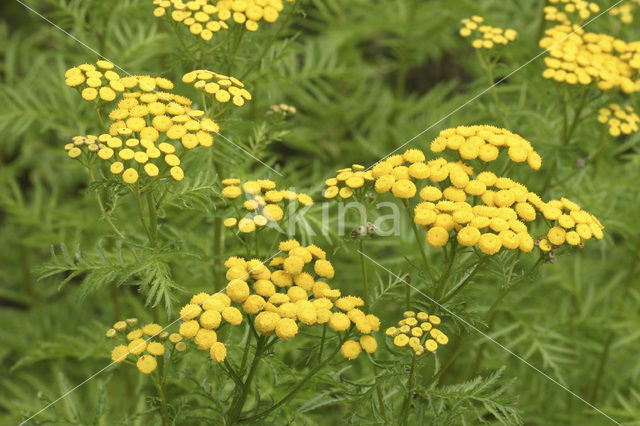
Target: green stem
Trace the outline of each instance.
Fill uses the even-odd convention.
[[[493,72],[494,63],[491,61],[485,59],[483,54],[480,49],[475,49],[476,53],[483,68],[486,70],[491,93],[494,102],[497,110],[500,114],[503,108],[497,91],[494,75]],[[504,125],[507,127],[503,117],[501,117]]]
[[[377,383],[376,384],[376,390],[380,412],[380,413],[385,421],[386,421],[386,410],[385,408],[383,395],[381,386]],[[376,379],[376,383],[378,376],[379,372],[377,367],[376,364],[371,364],[373,365],[374,375]]]
[[[213,251],[214,273],[214,288],[216,292],[221,291],[224,285],[223,265],[224,261],[223,259],[224,245],[224,229],[223,218],[218,215],[215,216],[213,226]],[[214,167],[219,180],[223,180],[223,166],[214,161]],[[235,200],[233,203],[235,209]]]
[[[101,132],[105,132],[107,129],[105,125],[104,120],[100,111],[100,109],[98,105],[98,101],[94,101],[93,103],[94,107],[100,126],[100,128]]]
[[[239,371],[243,372],[246,366],[246,361],[247,363],[249,349],[251,342],[252,333],[250,331],[247,336],[247,339],[243,353],[243,355]]]
[[[140,187],[136,185],[135,189],[133,190],[135,197],[140,220],[143,227],[148,237],[150,242],[152,241],[152,238],[144,216],[143,208],[139,188]]]
[[[408,425],[408,417],[410,409],[411,402],[413,395],[415,387],[416,371],[416,364],[417,356],[414,354],[412,354],[412,361],[410,369],[410,374],[407,383],[407,394],[404,400],[403,405],[401,412],[402,419],[401,420],[400,425]]]
[[[462,352],[462,348],[467,344],[471,336],[469,333],[463,338],[459,339],[459,349],[452,353],[446,363],[427,384],[427,387],[437,379],[442,378],[454,362]],[[491,325],[489,325],[499,304],[510,291],[517,286],[518,283],[525,281],[525,279],[514,282],[511,286],[505,287],[496,300],[491,306],[485,315],[482,322],[488,324],[487,330],[491,330]],[[541,255],[537,262],[532,267],[523,277],[528,277],[536,271],[543,263],[544,259],[544,255]],[[476,371],[474,366],[474,373]],[[483,342],[479,345],[482,346]]]
[[[525,279],[521,279],[506,287],[505,287],[486,313],[484,320],[487,325],[487,331],[492,329],[496,313],[499,306],[504,299],[510,292],[514,288],[521,282],[525,281]],[[486,345],[486,341],[482,341],[479,345],[472,371],[471,377],[476,375],[476,374],[480,369],[482,361],[484,349]],[[528,277],[543,264],[544,258],[542,254],[539,259],[525,276]]]
[[[470,283],[473,278],[477,273],[486,260],[488,259],[489,255],[483,255],[468,276],[461,282],[444,296],[440,303],[444,304],[456,296],[456,294],[460,292],[466,285]]]
[[[359,256],[362,275],[363,285],[363,290],[365,303],[368,305],[370,302],[369,288],[367,272],[364,259],[364,244],[363,237],[358,238],[359,248]]]
[[[243,383],[241,379],[233,368],[229,361],[225,357],[224,363],[227,372],[234,381],[236,385],[242,387]]]
[[[95,191],[96,194],[96,198],[98,205],[103,217],[112,228],[119,237],[123,239],[125,238],[124,234],[119,230],[111,219],[105,208],[101,197],[97,187]],[[89,165],[88,170],[89,174],[91,183],[95,182],[95,176],[92,168]]]
[[[318,355],[318,359],[322,359],[322,358],[324,347],[326,337],[326,333],[327,327],[326,329],[326,324],[327,323],[323,324],[323,329],[320,346]]]
[[[278,30],[265,46],[262,51],[258,57],[251,65],[242,75],[239,79],[242,81],[259,65],[266,54],[273,44],[279,37],[282,32],[287,25],[294,13],[297,7],[301,0],[296,0],[293,4],[284,20]]]
[[[588,93],[588,89],[583,87],[582,92],[578,106],[575,110],[573,119],[571,125],[568,129],[568,131],[563,140],[563,145],[568,145],[575,131],[580,120],[582,111],[586,104],[586,100]]]
[[[151,238],[151,243],[152,247],[156,247],[158,238],[157,235],[158,228],[157,223],[157,218],[156,205],[153,199],[153,195],[152,191],[148,191],[146,195],[147,202],[147,206],[149,218],[149,230]]]
[[[229,424],[234,424],[238,419],[241,413],[247,397],[249,390],[260,360],[264,346],[265,341],[263,336],[260,336],[257,341],[256,350],[248,375],[244,382],[239,394],[237,394],[232,403],[227,418]]]
[[[182,37],[178,28],[178,24],[172,20],[171,21],[171,26],[173,30],[175,35],[179,42],[183,50],[187,53],[191,60],[193,64],[192,68],[193,67],[195,67],[198,62],[198,60],[185,43]]]
[[[424,385],[425,388],[429,388],[435,381],[441,379],[449,369],[454,362],[462,352],[468,343],[471,335],[467,333],[464,337],[459,338],[454,349],[447,359],[445,363]]]
[[[416,240],[424,265],[434,285],[437,285],[435,278],[432,271],[428,260],[426,254],[423,244],[423,238],[421,238],[418,230],[413,218],[408,201],[407,199],[403,199],[403,203]]]
[[[593,153],[589,155],[589,162],[593,163],[592,174],[594,178],[597,176],[599,167],[601,152],[608,146],[609,142],[613,139],[608,133],[605,129],[605,127],[603,124],[601,132],[601,141],[598,145]]]
[[[451,249],[452,253],[451,253],[449,262],[446,268],[443,272],[440,279],[437,283],[436,287],[434,291],[434,297],[437,306],[439,304],[440,298],[444,291],[447,283],[450,277],[455,265],[455,261],[459,252],[457,245],[457,240],[454,240]]]
[[[407,282],[407,281],[406,277],[404,281],[405,285],[405,306],[407,311],[411,310],[411,288]]]
[[[238,422],[251,422],[256,420],[267,415],[275,410],[281,406],[285,403],[296,394],[298,390],[308,383],[309,380],[319,371],[340,351],[341,345],[338,346],[325,360],[321,362],[308,373],[289,393],[270,408],[259,413],[253,416],[246,418],[242,418],[238,419]]]
[[[167,405],[167,401],[165,389],[164,365],[164,361],[161,357],[159,364],[158,373],[158,380],[155,380],[152,375],[152,379],[157,390],[160,402],[162,425],[165,426],[169,425]]]

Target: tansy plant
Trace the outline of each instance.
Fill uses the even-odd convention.
[[[284,103],[270,87],[270,72],[284,80],[299,64],[298,51],[277,72],[272,70],[297,37],[280,40],[300,1],[265,0],[147,0],[146,17],[158,24],[159,39],[178,43],[179,61],[169,51],[157,56],[156,72],[131,74],[105,58],[71,67],[64,73],[65,91],[76,92],[94,118],[91,126],[79,126],[60,147],[87,171],[90,191],[110,232],[100,238],[93,258],[62,249],[42,275],[68,274],[62,284],[80,283],[82,297],[104,286],[110,287],[115,321],[105,332],[112,344],[96,352],[114,365],[131,395],[155,389],[142,414],[140,403],[125,414],[164,424],[294,423],[307,421],[295,415],[333,406],[347,397],[376,413],[370,418],[349,417],[350,423],[415,424],[424,422],[428,405],[444,423],[466,422],[466,417],[440,415],[451,399],[461,406],[484,395],[461,396],[445,384],[456,359],[470,350],[470,323],[461,318],[471,313],[484,332],[494,332],[494,319],[506,297],[544,265],[604,238],[604,224],[574,201],[573,189],[558,186],[560,161],[543,162],[540,137],[521,137],[508,122],[514,118],[498,95],[498,87],[508,83],[493,74],[516,44],[526,45],[516,30],[489,25],[478,15],[452,23],[450,34],[458,41],[468,40],[487,74],[494,105],[483,111],[481,122],[502,122],[502,127],[479,123],[441,129],[431,140],[366,159],[331,173],[325,163],[314,174],[303,164],[289,165],[279,154],[296,151],[295,143],[266,148],[289,134],[281,125],[286,117],[295,128],[298,118],[314,112]],[[640,43],[579,28],[580,22],[599,12],[597,4],[578,0],[562,0],[542,6],[540,37],[532,42],[545,49],[544,70],[535,70],[539,85],[554,85],[562,101],[561,134],[556,138],[567,151],[590,106],[601,125],[602,141],[590,158],[597,158],[611,138],[633,138],[640,121],[627,97],[640,89]],[[361,206],[364,215],[350,234],[317,236],[318,211],[343,203]],[[383,236],[372,222],[380,201],[400,212],[397,236]],[[404,100],[410,37],[407,33],[398,72],[396,97]],[[483,315],[471,290],[479,288],[483,294],[499,293]],[[312,6],[337,21],[343,19],[340,3]],[[312,98],[317,109],[336,102],[331,96],[316,100],[316,91],[302,83],[309,92],[295,99]],[[492,398],[482,420],[503,419]],[[292,187],[309,174],[324,189]],[[481,369],[484,345],[479,343],[473,373]],[[386,261],[402,264],[402,273],[386,269]],[[311,60],[304,79],[318,79]],[[417,5],[414,1],[407,15],[407,29]],[[126,308],[140,318],[121,319]],[[294,220],[311,212],[304,227]],[[154,69],[134,61],[139,70]],[[360,263],[351,265],[350,250]]]
[[[334,278],[335,271],[324,250],[315,245],[302,246],[296,239],[279,242],[279,254],[268,262],[258,259],[248,259],[232,256],[225,261],[227,283],[222,292],[211,293],[201,292],[195,295],[181,308],[179,333],[170,334],[157,324],[147,324],[141,328],[127,329],[136,325],[137,320],[118,321],[106,334],[110,339],[122,333],[129,342],[113,347],[112,360],[118,363],[131,359],[142,373],[151,374],[158,365],[156,357],[160,356],[162,368],[157,378],[153,375],[164,416],[166,416],[166,396],[164,369],[169,368],[174,352],[183,352],[190,346],[207,353],[209,361],[218,365],[220,374],[227,376],[233,385],[224,390],[230,394],[231,402],[223,416],[228,423],[239,421],[256,421],[270,414],[287,401],[340,352],[346,360],[355,360],[363,351],[372,355],[379,345],[373,334],[382,326],[378,317],[366,312],[365,302],[359,297],[342,294],[339,289],[331,287],[327,281]],[[261,406],[259,396],[251,396],[252,382],[264,357],[271,356],[278,350],[278,342],[292,339],[300,333],[315,336],[319,341],[318,364],[280,400],[266,407]],[[231,344],[242,347],[240,359],[229,359],[227,347]],[[242,418],[246,398],[255,399],[256,406],[246,418]],[[167,339],[170,346],[169,356],[164,356]],[[324,358],[323,351],[330,352]]]

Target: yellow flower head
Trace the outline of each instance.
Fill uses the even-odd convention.
[[[623,135],[628,135],[638,131],[638,123],[640,119],[634,110],[632,106],[628,105],[623,108],[617,104],[611,104],[607,107],[604,107],[599,110],[598,117],[598,121],[603,124],[607,124],[609,134],[613,137],[617,137]]]
[[[448,338],[444,332],[434,327],[441,323],[441,319],[435,315],[429,315],[422,311],[409,318],[413,327],[406,324],[406,320],[400,320],[398,324],[401,327],[388,327],[385,333],[388,337],[393,338],[393,344],[398,347],[408,347],[417,356],[423,354],[425,349],[430,352],[435,352],[439,345],[446,345],[448,342]],[[368,345],[378,344],[374,341],[365,342]],[[366,350],[365,344],[361,339],[362,348]]]
[[[236,78],[217,73],[212,71],[204,70],[195,70],[186,74],[182,77],[183,83],[192,84],[195,88],[204,92],[212,98],[215,102],[223,104],[230,102],[237,107],[243,106],[246,101],[250,101],[252,98],[251,94],[244,88],[244,84]]]
[[[215,33],[229,28],[228,23],[242,25],[249,31],[257,31],[259,27],[259,21],[263,20],[270,23],[277,21],[284,7],[282,0],[263,1],[259,0],[245,0],[240,2],[231,0],[219,0],[214,4],[204,1],[191,1],[186,6],[181,0],[153,0],[156,7],[153,12],[154,16],[158,18],[166,17],[187,27],[190,33],[199,37],[206,41],[210,41]],[[290,2],[294,0],[284,0]]]
[[[477,16],[470,18],[461,19],[462,28],[458,31],[460,35],[470,39],[472,46],[476,49],[490,49],[498,45],[506,45],[517,38],[517,31],[513,29],[504,29],[483,24],[484,19]]]
[[[356,359],[362,351],[362,348],[359,342],[352,340],[348,340],[343,343],[341,348],[341,352],[343,356],[347,359],[352,360]]]
[[[155,370],[157,366],[157,362],[154,356],[150,355],[143,355],[137,360],[136,365],[138,370],[145,374],[150,374]]]
[[[211,346],[209,350],[211,359],[217,363],[223,362],[226,358],[227,354],[226,346],[221,342],[214,342]]]
[[[576,24],[587,19],[593,14],[599,13],[600,9],[597,3],[583,0],[564,0],[561,2],[557,0],[549,1],[550,5],[546,6],[543,10],[545,14],[544,19],[550,22],[557,22],[563,25],[567,25]],[[612,8],[611,14],[616,15]]]
[[[544,78],[551,79],[562,83],[588,85],[595,83],[600,90],[618,89],[627,94],[634,93],[640,89],[636,83],[640,66],[640,56],[636,53],[638,49],[638,42],[629,43],[606,34],[586,32],[576,24],[563,23],[545,31],[545,36],[539,42],[540,47],[549,50],[545,62],[546,68],[542,74]]]
[[[98,157],[109,164],[110,171],[114,174],[122,174],[122,179],[127,183],[136,183],[140,178],[145,180],[167,176],[178,182],[184,178],[184,172],[180,165],[183,152],[200,146],[209,147],[213,145],[213,133],[219,133],[219,125],[212,120],[204,117],[204,111],[192,108],[192,101],[186,97],[172,93],[174,86],[172,82],[162,77],[152,77],[147,75],[121,77],[110,68],[106,61],[98,61],[97,66],[86,64],[69,69],[66,74],[67,84],[82,90],[82,98],[93,102],[99,96],[102,101],[116,106],[108,112],[109,121],[108,132],[97,137],[75,137],[73,143],[64,146],[71,158],[78,158],[84,150],[97,153]]]
[[[271,225],[282,220],[285,215],[285,208],[295,208],[299,205],[305,206],[313,204],[313,200],[307,194],[279,189],[274,181],[264,179],[243,181],[235,178],[228,178],[221,181],[225,186],[221,192],[224,198],[235,200],[244,195],[241,207],[239,201],[233,201],[238,209],[233,209],[234,213],[238,211],[244,213],[244,217],[230,217],[224,220],[225,226],[229,228],[237,227],[242,233],[250,233],[262,227]]]

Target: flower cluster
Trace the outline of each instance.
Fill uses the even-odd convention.
[[[358,164],[354,164],[350,167],[341,169],[336,172],[336,177],[327,179],[325,183],[327,187],[324,192],[324,197],[330,199],[339,196],[343,199],[351,198],[354,194],[354,192],[364,187],[366,182],[372,182],[374,179],[371,171],[366,171],[364,166]]]
[[[539,245],[540,249],[544,251],[549,251],[566,243],[571,246],[582,246],[586,240],[593,238],[602,239],[604,227],[596,217],[581,209],[578,204],[562,197],[560,200],[553,200],[546,203],[547,207],[553,214],[548,214],[544,216],[551,220],[553,226],[547,233],[545,237],[540,240]]]
[[[407,311],[403,313],[404,318],[398,322],[398,326],[389,327],[385,332],[387,336],[393,338],[393,344],[398,347],[409,347],[417,357],[421,355],[427,350],[432,353],[436,351],[439,345],[446,345],[448,342],[448,338],[445,333],[434,327],[441,323],[441,319],[435,315],[430,315],[424,312]]]
[[[223,325],[227,323],[234,326],[242,324],[243,316],[239,309],[231,305],[232,299],[228,294],[216,293],[212,295],[203,292],[193,296],[188,304],[183,307],[180,312],[180,318],[182,322],[179,329],[179,333],[182,337],[193,339],[198,349],[209,351],[211,359],[216,362],[223,362],[226,358],[227,352],[225,344],[218,341],[216,330]]]
[[[600,8],[597,3],[583,0],[551,0],[548,2],[552,5],[545,6],[543,10],[545,14],[544,20],[552,22],[557,22],[563,25],[570,25],[579,21],[588,19],[591,15],[599,12]],[[559,6],[553,6],[554,4]]]
[[[532,169],[537,170],[541,167],[542,163],[541,157],[533,148],[530,142],[519,135],[508,130],[486,125],[477,125],[473,126],[462,126],[444,130],[430,143],[430,150],[435,153],[440,153],[447,149],[455,150],[463,160],[471,160],[478,159],[484,162],[491,162],[497,159],[501,150],[506,150],[510,160],[516,163],[527,163]]]
[[[505,45],[517,38],[517,31],[513,29],[504,29],[487,25],[482,25],[484,19],[479,16],[472,16],[474,17],[462,19],[461,22],[463,25],[459,32],[462,37],[473,37],[471,44],[476,49],[490,49],[497,45]]]
[[[424,152],[418,149],[409,149],[403,153],[390,156],[376,164],[371,171],[364,171],[364,167],[356,164],[349,168],[338,170],[336,177],[327,179],[325,183],[327,187],[324,192],[325,198],[333,198],[339,195],[343,199],[351,197],[355,190],[364,187],[367,182],[374,181],[374,190],[380,194],[391,192],[396,198],[405,199],[414,197],[417,191],[416,182],[427,179],[437,184],[452,176],[454,186],[462,190],[469,182],[469,176],[473,174],[473,169],[462,162],[448,162],[442,158],[427,161]],[[520,136],[504,129],[484,125],[482,126],[461,126],[454,129],[444,129],[430,145],[431,152],[439,153],[448,148],[457,151],[460,157],[465,160],[479,159],[484,162],[492,162],[498,158],[501,149],[506,150],[510,160],[516,163],[527,163],[532,169],[537,170],[541,167],[542,159],[529,142]],[[479,190],[474,182],[470,187],[471,195]]]
[[[69,157],[74,159],[80,157],[83,152],[83,148],[89,153],[96,152],[104,146],[98,141],[98,137],[94,135],[89,135],[83,136],[79,135],[72,138],[72,142],[65,145],[64,148],[67,153]]]
[[[347,359],[355,359],[362,350],[372,354],[377,348],[377,343],[371,333],[379,330],[380,322],[375,315],[363,313],[364,302],[360,297],[342,296],[340,290],[331,288],[325,280],[333,278],[335,273],[333,266],[322,249],[314,245],[302,246],[296,239],[279,243],[279,249],[285,255],[272,258],[268,266],[258,259],[246,260],[240,257],[230,257],[225,261],[227,284],[224,293],[209,294],[201,293],[194,296],[189,303],[182,308],[180,334],[185,337],[193,339],[199,349],[210,350],[211,358],[216,362],[222,362],[227,354],[223,344],[217,341],[215,331],[224,321],[237,326],[243,321],[243,313],[251,319],[250,323],[261,336],[274,335],[283,340],[291,339],[298,334],[300,324],[310,327],[319,324],[326,324],[333,330],[350,334],[357,332],[361,334],[359,340],[348,340],[343,344],[342,353]]]
[[[195,70],[186,74],[182,77],[182,81],[188,84],[192,84],[196,89],[201,90],[210,95],[219,103],[226,103],[231,100],[234,105],[239,107],[244,105],[245,101],[250,101],[252,98],[250,93],[244,88],[244,84],[234,77],[221,74],[212,71],[204,70]]]
[[[293,106],[285,104],[280,104],[278,105],[271,105],[266,113],[268,115],[278,115],[286,117],[293,115],[297,113],[297,109]]]
[[[503,248],[531,252],[535,246],[535,241],[529,232],[527,224],[542,216],[547,221],[556,221],[563,215],[562,208],[573,208],[577,205],[566,199],[559,205],[557,201],[545,202],[535,193],[530,191],[526,186],[507,177],[498,176],[490,171],[474,172],[474,168],[468,163],[472,160],[480,160],[480,169],[485,169],[486,163],[497,160],[501,149],[505,151],[509,160],[516,164],[527,164],[533,171],[541,168],[542,160],[529,141],[510,131],[490,126],[461,126],[444,130],[430,143],[431,152],[440,153],[448,149],[453,150],[462,161],[449,161],[441,157],[427,161],[424,152],[418,149],[409,149],[405,153],[391,156],[377,163],[368,175],[356,165],[351,168],[340,170],[337,177],[326,180],[325,197],[332,198],[339,195],[346,199],[370,180],[374,180],[373,188],[380,194],[390,192],[398,199],[409,199],[418,196],[421,200],[414,209],[413,221],[427,231],[426,241],[433,248],[442,248],[448,243],[453,231],[458,244],[467,247],[478,246],[479,250],[488,255],[496,254]],[[583,211],[576,213],[586,225],[581,228],[579,244],[592,236],[598,239],[602,238],[602,225],[591,215]],[[544,249],[546,245],[542,240],[540,248]],[[577,241],[571,233],[570,241]],[[586,233],[585,226],[592,230]]]
[[[190,29],[191,34],[199,36],[206,41],[211,40],[214,34],[223,29],[228,29],[228,24],[217,16],[218,8],[207,1],[190,1],[186,4],[181,0],[154,0],[153,4],[157,6],[153,12],[155,17],[160,18],[164,16],[170,11],[170,16],[173,21],[181,23]]]
[[[113,71],[114,65],[110,62],[103,60],[98,60],[95,65],[85,63],[69,69],[65,72],[65,82],[67,86],[76,88],[81,91],[82,98],[91,102],[97,99],[108,102],[114,101],[118,94],[138,88],[145,92],[151,92],[157,89],[166,90],[171,90],[175,87],[170,80],[162,77],[152,77],[147,75],[141,76],[131,76],[121,77],[117,72]]]
[[[180,167],[181,159],[186,151],[200,146],[211,147],[214,141],[212,134],[220,131],[218,124],[209,118],[204,117],[204,111],[191,108],[192,102],[189,98],[166,91],[157,91],[157,89],[170,90],[174,87],[173,83],[165,78],[145,76],[131,76],[120,78],[111,71],[105,71],[104,76],[117,91],[120,98],[115,107],[109,111],[108,116],[111,121],[108,132],[97,137],[97,142],[88,145],[89,150],[96,153],[99,158],[109,162],[111,174],[121,175],[124,182],[130,184],[137,182],[142,173],[151,178],[168,175],[178,182],[184,178],[184,170]],[[99,80],[96,73],[75,86],[78,73],[91,73],[92,65],[84,64],[67,70],[67,84],[76,87],[83,84],[90,85],[81,91],[84,98],[91,101],[95,98],[85,96],[87,89],[94,89],[91,79]],[[75,158],[80,154],[79,150],[65,145],[70,157]],[[107,67],[108,61],[97,61],[98,66]],[[109,102],[117,100],[115,96]]]
[[[257,31],[261,20],[272,23],[277,21],[280,13],[284,7],[282,0],[193,0],[185,3],[181,0],[154,0],[153,4],[157,6],[154,10],[154,16],[159,18],[166,15],[169,10],[171,19],[186,26],[192,34],[200,36],[203,40],[208,41],[212,39],[214,33],[229,27],[226,21],[232,19],[235,23],[243,25],[249,31]],[[289,3],[294,0],[285,0]]]
[[[631,0],[631,1],[620,5],[611,9],[608,13],[612,16],[616,16],[621,22],[625,24],[629,24],[633,22],[633,14],[638,6],[640,5],[640,0]]]
[[[595,82],[600,90],[606,90],[617,88],[628,94],[633,93],[640,90],[640,81],[637,74],[640,69],[640,42],[633,42],[629,43],[606,34],[586,32],[578,26],[559,25],[545,31],[545,36],[539,42],[540,48],[549,49],[549,54],[545,59],[546,68],[542,74],[544,78],[552,79],[558,82],[565,82],[572,85],[578,84],[587,85]]]
[[[469,248],[477,244],[482,252],[491,255],[496,253],[503,247],[509,249],[519,249],[525,252],[531,251],[535,245],[524,221],[534,221],[537,213],[529,201],[540,199],[534,194],[529,192],[525,186],[508,178],[499,178],[491,172],[482,172],[472,179],[458,167],[450,170],[449,179],[453,183],[442,190],[435,186],[425,186],[419,194],[423,201],[414,208],[414,222],[424,228],[427,232],[426,241],[432,248],[441,248],[448,242],[450,231],[455,230],[458,243]],[[473,205],[467,202],[467,197],[479,197],[483,202]],[[544,210],[547,206],[540,205]],[[468,182],[462,187],[464,181]]]
[[[156,369],[157,365],[156,357],[165,355],[167,338],[177,352],[182,352],[186,350],[186,346],[180,335],[175,333],[171,334],[164,330],[161,325],[153,323],[146,324],[140,328],[134,328],[139,321],[135,318],[131,318],[126,320],[116,322],[106,333],[107,338],[114,338],[120,335],[125,339],[126,344],[120,344],[114,347],[111,353],[111,358],[113,362],[120,363],[130,358],[135,361],[138,369],[145,374],[150,374]]]
[[[236,178],[228,178],[221,181],[225,186],[222,192],[222,196],[231,200],[239,217],[230,217],[224,220],[225,227],[230,228],[237,227],[242,233],[250,233],[273,222],[278,222],[284,218],[285,212],[282,206],[289,202],[290,208],[295,208],[299,205],[305,206],[313,204],[312,198],[304,193],[299,193],[289,190],[277,189],[275,181],[263,179],[257,180],[251,180],[243,182]],[[234,201],[242,195],[247,200],[242,203],[241,209]]]
[[[608,124],[609,130],[609,134],[614,137],[618,137],[622,134],[627,135],[638,131],[638,123],[640,119],[634,110],[632,106],[628,105],[623,108],[617,104],[610,104],[609,106],[599,109],[598,117],[598,121],[603,124]]]

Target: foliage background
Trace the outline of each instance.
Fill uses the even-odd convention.
[[[638,134],[608,144],[599,163],[578,167],[605,137],[595,111],[609,99],[593,100],[568,147],[560,147],[562,108],[557,98],[561,87],[541,78],[542,58],[531,62],[497,87],[507,111],[501,119],[488,93],[449,115],[489,85],[473,49],[457,34],[459,18],[482,14],[490,24],[518,29],[520,38],[504,50],[497,74],[505,75],[541,52],[537,44],[542,24],[542,1],[305,0],[287,30],[270,49],[249,83],[255,100],[221,131],[285,175],[283,181],[318,198],[325,178],[341,167],[355,163],[369,165],[427,128],[411,145],[424,148],[442,128],[464,124],[503,124],[532,142],[545,161],[540,174],[519,177],[533,189],[542,189],[550,178],[549,196],[568,195],[606,224],[605,240],[562,256],[508,296],[496,317],[491,337],[619,421],[629,425],[640,420],[638,274],[640,242],[638,232]],[[125,279],[136,265],[126,254],[101,256],[101,246],[116,254],[108,234],[80,166],[68,160],[62,147],[71,136],[97,131],[93,110],[62,82],[66,68],[97,59],[95,54],[14,1],[1,2],[0,42],[0,260],[0,360],[0,423],[14,425],[109,363],[109,347],[103,332],[120,315],[150,319],[133,281]],[[484,339],[475,337],[442,383],[449,386],[481,375],[480,383],[441,388],[432,395],[431,411],[423,412],[424,421],[443,424],[480,421],[469,414],[475,406],[484,420],[538,424],[604,424],[608,420],[493,343],[485,344],[483,363],[475,369],[475,357]],[[25,3],[129,72],[158,74],[178,80],[189,57],[173,36],[153,18],[151,1],[31,0]],[[215,173],[202,166],[202,172],[185,180],[184,191],[174,195],[163,219],[167,250],[141,267],[160,282],[160,302],[172,311],[191,294],[210,287],[213,276],[210,238],[212,217],[219,213]],[[293,403],[290,414],[307,423],[379,422],[367,385],[372,381],[364,360],[351,366],[342,363]],[[143,423],[148,392],[137,392],[138,400],[124,400],[119,370],[108,370],[33,420],[85,424]],[[513,280],[498,257],[454,309],[482,330],[481,317],[503,286]],[[352,241],[332,234],[314,242],[333,252],[340,288],[358,294],[360,275]],[[411,274],[411,235],[405,231],[402,237],[373,241],[370,251],[394,272]],[[262,123],[268,105],[285,102],[299,110],[271,144],[262,143],[250,123]],[[275,177],[266,169],[218,138],[216,153],[241,177]],[[639,39],[640,30],[606,15],[588,27],[629,40]],[[243,70],[278,28],[274,25],[249,36],[244,53],[232,63]],[[393,288],[373,308],[387,326],[401,313],[400,290]],[[175,409],[193,422],[206,414],[199,399],[184,394],[175,400]],[[115,216],[128,234],[140,233],[124,199]],[[124,312],[113,312],[108,285],[118,279],[124,290]],[[186,366],[180,373],[184,390],[197,389],[198,368]],[[392,276],[370,264],[370,273],[379,278],[378,293],[395,284]],[[465,328],[453,318],[446,318],[453,343]],[[283,361],[294,366],[301,363],[301,349],[292,347]],[[519,414],[496,415],[484,403],[508,406]],[[454,345],[437,352],[438,362],[445,362]],[[381,381],[398,382],[402,370],[382,377]],[[282,392],[266,379],[262,393]],[[78,274],[63,282],[65,275],[55,273],[76,269]],[[112,12],[108,36],[104,37],[105,18]],[[141,391],[149,385],[141,380],[133,385]],[[622,100],[638,107],[635,95]]]

